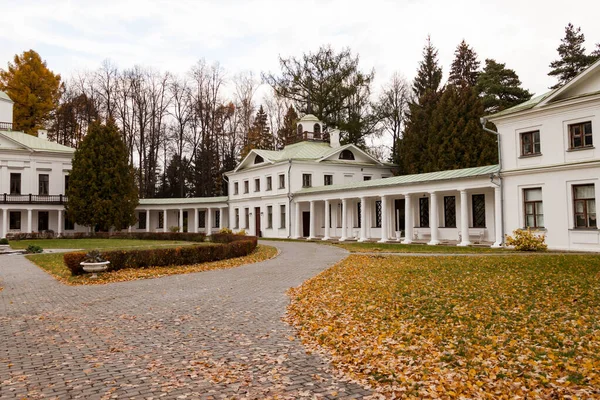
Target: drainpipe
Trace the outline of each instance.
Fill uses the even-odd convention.
[[[493,134],[497,137],[498,151],[498,164],[499,168],[498,173],[499,184],[501,196],[500,195],[501,205],[500,203],[501,211],[501,216],[502,238],[500,239],[500,243],[503,247],[504,244],[505,232],[504,202],[504,192],[503,181],[501,175],[502,166],[501,145],[501,137],[499,133],[490,129],[486,127],[488,121],[486,117],[481,117],[480,121],[482,128],[485,132]]]
[[[289,239],[291,236],[291,218],[292,212],[291,207],[293,198],[293,194],[291,192],[291,180],[290,178],[291,174],[292,160],[288,158],[288,163],[289,165],[287,174],[288,202],[288,208],[287,217],[288,221],[287,226],[287,238]]]
[[[227,202],[226,200],[227,206],[227,217],[228,223],[226,227],[227,228],[229,228],[230,224],[229,219],[230,219],[229,208],[229,182],[228,178],[224,173],[222,176],[222,180],[226,182],[228,195],[227,196]],[[224,228],[225,226],[226,225],[222,222],[224,221],[224,216],[220,214],[221,224]],[[198,218],[198,213],[196,213],[196,218]]]

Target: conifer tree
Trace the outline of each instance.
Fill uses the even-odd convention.
[[[273,137],[270,131],[267,119],[269,119],[261,104],[256,115],[252,126],[247,134],[247,143],[242,151],[241,156],[242,160],[252,149],[259,149],[272,150],[274,147]]]
[[[581,31],[580,27],[575,28],[570,22],[565,28],[565,37],[561,39],[561,43],[557,49],[559,55],[559,59],[551,62],[550,65],[551,70],[547,75],[557,77],[558,81],[551,89],[555,89],[563,85],[573,78],[596,60],[598,56],[595,52],[590,55],[586,54],[584,45],[585,37]]]
[[[296,126],[298,119],[298,115],[295,110],[293,106],[290,106],[284,117],[282,126],[278,129],[277,136],[277,148],[281,149],[287,145],[296,142]]]
[[[484,109],[485,115],[496,113],[526,101],[530,99],[532,95],[529,91],[521,87],[521,82],[515,71],[506,67],[504,63],[499,63],[492,59],[486,59],[484,70],[480,74],[478,78],[476,88],[480,94]]]
[[[455,58],[451,65],[450,74],[448,83],[463,87],[471,87],[476,86],[480,63],[477,59],[477,54],[463,39],[454,52]]]
[[[437,92],[441,83],[442,75],[442,69],[438,63],[438,50],[432,45],[430,36],[428,36],[426,40],[426,44],[423,50],[423,59],[420,63],[416,76],[413,83],[413,90],[415,99],[419,99],[428,92]]]
[[[96,122],[91,123],[87,134],[74,154],[68,189],[66,194],[69,198],[66,207],[67,216],[77,224],[94,228],[104,231],[112,229],[120,230],[136,223],[135,210],[138,204],[138,191],[135,184],[133,167],[128,163],[128,154],[118,129],[113,121],[109,121],[106,125]]]
[[[20,55],[15,55],[13,63],[8,63],[8,70],[0,70],[0,90],[5,91],[14,102],[13,125],[13,130],[20,130],[32,135],[37,135],[37,130],[47,127],[58,104],[61,93],[61,77],[47,68],[46,62],[42,60],[39,54],[33,50],[29,50]]]

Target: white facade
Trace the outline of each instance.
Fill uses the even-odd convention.
[[[13,102],[8,95],[0,91],[0,129],[5,129],[12,128],[13,118]]]

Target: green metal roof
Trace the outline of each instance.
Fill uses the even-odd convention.
[[[499,171],[499,165],[490,165],[488,166],[451,170],[441,171],[428,173],[398,176],[367,181],[360,181],[337,185],[312,187],[302,189],[295,193],[300,195],[305,194],[329,192],[372,188],[394,186],[400,186],[435,181],[458,179],[481,176],[486,176]]]
[[[140,205],[164,205],[183,204],[192,205],[197,204],[220,203],[225,203],[229,200],[227,196],[221,196],[219,197],[212,197],[190,198],[156,198],[140,199],[139,202]]]
[[[265,159],[275,162],[282,161],[290,159],[295,160],[314,160],[319,159],[328,154],[331,153],[332,149],[328,143],[322,142],[313,142],[305,141],[285,146],[285,149],[279,151],[254,149],[255,152]]]
[[[13,101],[12,100],[5,92],[1,91],[0,92],[0,99],[7,100],[11,102],[12,103]]]
[[[70,147],[58,144],[58,143],[43,139],[18,131],[0,131],[0,135],[4,136],[9,139],[14,141],[33,151],[39,151],[61,153],[74,153],[76,150]]]
[[[534,97],[527,101],[512,107],[491,115],[487,118],[492,119],[521,111],[524,111],[532,108],[554,93],[557,90],[555,89],[538,96]]]

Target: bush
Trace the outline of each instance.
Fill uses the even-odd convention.
[[[9,243],[8,239],[6,238],[1,238],[0,241],[0,245],[8,245]]]
[[[152,240],[188,241],[193,242],[203,242],[207,239],[205,233],[189,233],[167,232],[99,232],[93,233],[81,232],[77,232],[70,236],[64,235],[56,239],[80,239],[87,238],[108,239],[112,238],[127,239]],[[35,234],[20,233],[16,234],[13,234],[12,240],[23,240],[28,239],[47,238],[41,234]]]
[[[29,245],[26,250],[27,255],[28,254],[32,254],[41,253],[43,252],[43,248],[39,247],[41,246],[33,245]]]
[[[218,233],[221,234],[231,234],[234,232],[231,229],[227,228],[221,228]]]
[[[232,239],[236,235],[228,235],[220,238],[223,242],[211,245],[193,246],[138,250],[121,250],[101,252],[102,258],[110,262],[109,271],[119,270],[126,268],[139,268],[184,265],[190,265],[244,256],[249,254],[257,247],[257,237],[246,237],[238,239]],[[83,270],[80,264],[86,257],[86,252],[73,252],[64,254],[64,263],[74,276],[81,274]]]
[[[506,236],[506,244],[510,246],[514,246],[515,249],[519,251],[543,251],[547,249],[547,245],[545,242],[545,235],[538,235],[533,232],[528,228],[526,230],[518,229],[513,232],[513,236]]]
[[[247,234],[245,229],[242,229],[238,231],[237,234],[237,235],[244,236]]]
[[[179,226],[172,226],[168,228],[171,233],[175,233],[179,232],[180,229]]]

